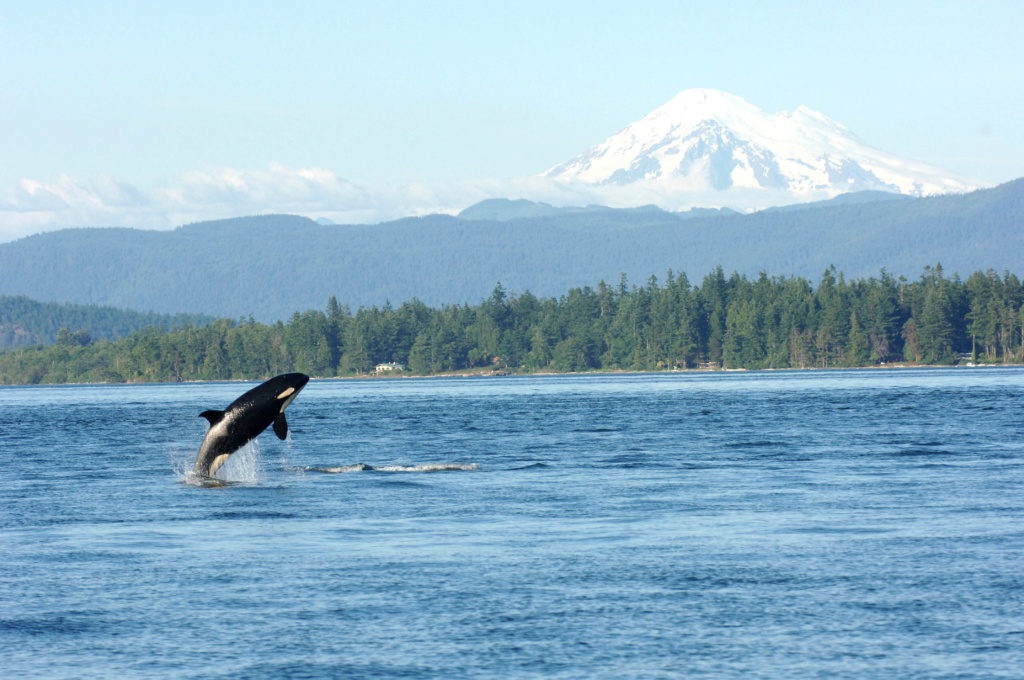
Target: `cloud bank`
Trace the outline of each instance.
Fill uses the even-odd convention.
[[[411,192],[401,190],[376,190],[350,182],[323,168],[291,168],[272,163],[266,170],[243,170],[227,168],[189,172],[182,176],[171,186],[145,190],[113,177],[102,176],[86,179],[62,175],[52,182],[24,179],[0,197],[0,240],[5,241],[38,232],[70,227],[115,226],[155,229],[167,229],[191,222],[266,213],[293,213],[345,222],[377,221],[402,215],[411,209],[415,212],[414,201],[396,199],[407,197]]]
[[[0,195],[0,241],[8,241],[39,232],[72,227],[105,227],[118,226],[151,229],[168,229],[191,222],[258,214],[285,213],[328,219],[340,223],[373,223],[402,217],[438,213],[454,213],[484,198],[536,196],[538,200],[558,195],[546,187],[552,182],[539,178],[432,184],[419,183],[370,187],[344,179],[324,167],[292,168],[275,163],[260,171],[223,168],[185,173],[173,185],[146,190],[109,175],[85,179],[63,174],[53,181],[24,179]]]
[[[0,196],[0,243],[45,231],[82,227],[127,227],[147,229],[170,229],[193,222],[260,214],[294,214],[346,224],[363,224],[435,213],[454,213],[487,198],[529,199],[558,206],[599,204],[617,208],[652,204],[668,210],[683,210],[695,207],[729,207],[746,210],[829,197],[760,190],[720,192],[669,191],[661,184],[638,182],[625,186],[573,183],[541,176],[470,181],[367,186],[346,179],[323,167],[293,168],[275,163],[260,171],[225,168],[193,171],[180,176],[172,185],[147,190],[107,175],[84,179],[63,174],[54,181],[24,179]]]

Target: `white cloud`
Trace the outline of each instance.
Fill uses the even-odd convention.
[[[273,163],[267,169],[254,171],[224,168],[186,173],[172,185],[147,191],[109,176],[84,179],[63,175],[52,181],[24,179],[0,197],[0,242],[34,233],[69,227],[120,226],[153,229],[166,229],[190,222],[254,214],[290,213],[330,218],[338,222],[375,221],[403,215],[409,201],[394,201],[402,192],[375,191],[340,178],[324,168],[292,168]]]
[[[282,213],[329,219],[339,224],[368,223],[433,213],[453,213],[487,198],[530,199],[558,206],[600,204],[618,208],[652,204],[671,210],[728,205],[740,209],[752,209],[801,200],[793,195],[768,195],[764,190],[743,195],[737,193],[669,191],[656,185],[640,182],[625,186],[576,184],[538,176],[513,179],[495,179],[466,182],[416,183],[370,187],[351,182],[322,167],[291,168],[275,163],[260,171],[229,168],[199,170],[183,174],[174,184],[147,191],[107,175],[84,179],[63,175],[53,182],[25,179],[0,197],[0,243],[43,231],[70,227],[119,226],[149,229],[167,229],[193,222],[258,214]]]
[[[173,184],[147,191],[106,175],[86,180],[62,174],[55,182],[26,179],[0,196],[0,243],[34,233],[70,227],[121,226],[149,229],[167,229],[191,222],[257,214],[280,213],[297,214],[317,218],[324,217],[338,223],[371,223],[408,216],[440,212],[455,212],[480,199],[508,194],[509,182],[452,183],[435,185],[425,183],[372,187],[363,186],[340,177],[324,167],[291,168],[275,163],[260,171],[225,168],[198,170],[181,175]]]
[[[44,182],[28,179],[22,180],[0,200],[0,242],[36,232],[71,226],[131,226],[137,216],[154,210],[152,200],[136,187],[108,176],[99,176],[89,181],[62,174],[55,182]]]

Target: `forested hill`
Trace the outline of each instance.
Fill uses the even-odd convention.
[[[323,225],[298,216],[262,216],[193,224],[167,232],[120,229],[75,229],[43,234],[0,245],[0,294],[23,295],[40,300],[98,304],[163,312],[197,312],[236,319],[251,315],[260,321],[286,320],[295,310],[321,308],[332,294],[354,308],[418,299],[429,305],[480,302],[499,281],[506,290],[553,297],[584,281],[617,282],[622,274],[637,282],[672,270],[706,274],[717,267],[752,277],[765,270],[816,279],[832,264],[851,277],[876,276],[882,270],[912,278],[926,266],[941,263],[948,274],[966,275],[977,270],[1024,271],[1024,179],[970,194],[899,200],[848,200],[750,214],[673,214],[654,209],[531,210],[519,203],[514,214],[540,213],[516,219],[509,211],[477,210],[478,219],[443,216],[416,217],[377,225]]]
[[[620,284],[571,289],[557,299],[509,294],[499,286],[482,303],[431,308],[416,300],[395,306],[361,308],[354,313],[331,298],[325,312],[310,310],[293,314],[287,324],[221,320],[201,328],[187,327],[171,332],[148,328],[117,342],[67,343],[0,352],[0,384],[255,379],[297,370],[317,377],[367,374],[384,362],[390,370],[424,375],[469,369],[486,374],[545,371],[856,367],[903,361],[916,364],[1021,363],[1023,359],[1024,286],[1016,275],[977,271],[965,279],[948,278],[938,265],[913,282],[883,274],[877,278],[850,280],[829,267],[816,288],[807,279],[761,275],[754,280],[717,269],[695,286],[683,273],[667,276],[663,283],[652,277],[643,286]]]
[[[174,315],[147,313],[90,305],[43,303],[21,296],[0,296],[0,351],[25,346],[51,344],[58,341],[83,345],[95,340],[117,340],[141,329],[153,327],[168,330],[189,326],[204,326],[212,322],[214,318],[196,314],[182,314]]]

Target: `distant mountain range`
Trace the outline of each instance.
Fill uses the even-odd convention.
[[[674,99],[579,156],[546,171],[545,176],[571,186],[588,186],[607,196],[647,196],[657,204],[673,209],[695,205],[714,205],[741,208],[761,207],[830,198],[840,194],[871,190],[919,196],[964,192],[980,188],[979,184],[938,169],[872,148],[842,125],[802,105],[794,111],[769,114],[734,95],[715,90],[693,89],[681,92]]]
[[[469,208],[458,217],[438,215],[371,225],[324,225],[298,216],[270,215],[192,224],[165,232],[127,229],[72,229],[36,235],[0,245],[0,294],[27,296],[36,300],[106,305],[162,313],[199,313],[236,318],[251,315],[264,322],[288,318],[292,312],[324,307],[330,295],[352,307],[400,303],[415,297],[430,305],[481,301],[500,283],[507,290],[559,297],[573,287],[618,282],[622,273],[638,284],[674,269],[698,280],[720,264],[728,273],[806,276],[815,282],[830,264],[852,277],[872,277],[882,270],[916,279],[925,266],[941,263],[949,275],[989,269],[1024,274],[1024,179],[967,194],[914,198],[878,192],[844,195],[829,201],[741,214],[724,211],[697,211],[679,214],[648,207],[621,210],[597,207],[567,209],[520,201],[489,201]]]
[[[635,214],[650,214],[664,212],[661,208],[653,205],[645,205],[634,208],[614,209],[599,205],[556,207],[546,203],[520,199],[516,200],[502,199],[487,199],[465,209],[458,214],[459,218],[465,220],[503,221],[536,218],[547,218],[561,216],[614,212],[631,212]],[[702,217],[717,215],[739,215],[737,211],[727,208],[694,208],[684,211],[674,212],[676,216],[681,218]]]

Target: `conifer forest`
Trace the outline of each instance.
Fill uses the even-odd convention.
[[[641,286],[625,280],[572,289],[557,299],[507,291],[500,284],[479,304],[430,307],[415,299],[400,304],[349,309],[332,296],[324,309],[295,312],[287,323],[261,324],[250,318],[174,328],[150,326],[118,340],[97,340],[75,328],[62,328],[55,343],[0,352],[0,383],[147,382],[256,379],[296,370],[317,377],[370,375],[379,364],[392,364],[390,374],[429,375],[470,370],[486,373],[685,370],[690,369],[791,369],[877,366],[887,364],[1021,363],[1024,359],[1024,288],[1016,275],[991,271],[949,277],[938,264],[911,281],[882,272],[875,278],[848,280],[831,266],[816,284],[799,277],[726,275],[720,266],[697,283],[671,271],[661,282],[654,276]]]

